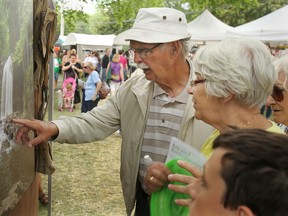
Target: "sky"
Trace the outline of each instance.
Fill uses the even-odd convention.
[[[95,13],[95,11],[96,3],[91,1],[92,0],[88,0],[88,3],[81,2],[77,0],[66,0],[66,1],[64,0],[64,9],[72,9],[77,10],[80,6],[84,6],[83,7],[84,12],[89,14],[91,15]]]

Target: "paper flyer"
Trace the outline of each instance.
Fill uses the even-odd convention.
[[[176,159],[180,159],[189,162],[195,166],[196,167],[202,170],[203,167],[206,161],[206,159],[205,157],[200,151],[193,147],[185,143],[179,139],[173,136],[170,142],[170,146],[168,154],[166,161],[166,163],[171,160]]]

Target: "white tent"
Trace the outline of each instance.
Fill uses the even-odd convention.
[[[76,45],[77,49],[77,53],[80,59],[84,59],[86,55],[87,52],[94,50],[106,50],[104,49],[109,48],[111,49],[113,45],[113,41],[116,36],[114,35],[93,35],[83,34],[73,33],[69,33],[62,46],[67,46]]]
[[[234,28],[224,23],[217,18],[206,9],[203,13],[196,18],[190,22],[188,24],[188,30],[191,35],[192,35],[191,40],[194,41],[218,41],[224,39],[226,36],[226,31]]]
[[[227,31],[227,37],[237,37],[235,38],[243,37],[247,37],[256,39],[268,42],[271,41],[277,41],[279,42],[284,41],[288,41],[288,23],[287,25],[288,17],[288,5],[285,6],[269,14],[248,23],[239,26],[229,31]]]

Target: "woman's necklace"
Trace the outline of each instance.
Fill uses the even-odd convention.
[[[257,115],[260,115],[260,113],[255,113],[251,115],[249,119],[242,127],[243,128],[247,128],[255,119]]]

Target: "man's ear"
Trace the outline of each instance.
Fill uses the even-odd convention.
[[[171,54],[173,55],[177,54],[175,53],[178,52],[180,48],[180,42],[178,41],[172,41],[174,42],[170,42],[171,46]]]
[[[237,211],[237,216],[255,216],[251,209],[246,206],[240,205],[242,206],[238,206]]]

